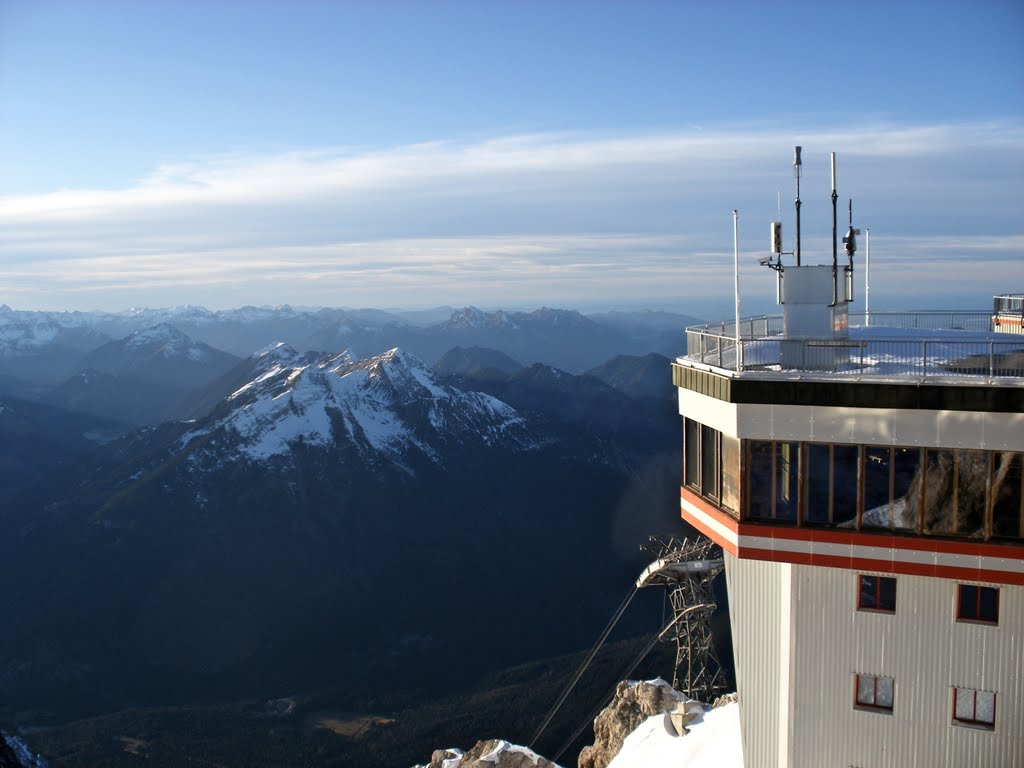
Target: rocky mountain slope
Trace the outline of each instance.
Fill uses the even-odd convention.
[[[257,696],[343,679],[353,688],[414,678],[420,686],[460,669],[462,675],[586,645],[636,569],[614,534],[620,516],[642,516],[649,497],[638,491],[622,456],[651,450],[650,442],[615,441],[539,412],[522,410],[495,395],[443,381],[413,356],[399,349],[361,360],[351,355],[300,354],[280,344],[242,362],[219,382],[233,388],[206,416],[131,433],[71,462],[0,510],[0,579],[20,587],[0,593],[0,611],[16,619],[0,639],[1,706],[44,706],[66,712],[95,712],[135,705]],[[539,402],[561,403],[534,390]],[[558,633],[534,631],[549,622]]]
[[[134,333],[120,340],[109,342],[88,353],[80,362],[75,373],[45,396],[44,402],[66,409],[136,425],[152,425],[181,417],[187,413],[193,400],[206,390],[210,384],[237,364],[238,358],[190,338],[169,324],[164,323]]]

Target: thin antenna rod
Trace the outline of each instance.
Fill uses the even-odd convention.
[[[865,321],[867,326],[870,326],[870,228],[865,228],[866,240],[866,254],[865,277]]]
[[[801,237],[800,214],[801,205],[800,194],[800,178],[802,169],[801,150],[800,146],[794,147],[794,174],[796,182],[796,198],[795,202],[796,216],[796,245],[795,250],[796,266],[800,266],[801,262]]]
[[[833,260],[832,266],[833,278],[833,306],[837,303],[838,296],[837,279],[837,254],[838,250],[837,227],[837,204],[836,177],[835,152],[831,152],[831,180],[832,188],[831,192],[832,212]]]
[[[739,265],[738,222],[738,209],[733,209],[734,229],[734,244],[735,306],[735,333],[736,355],[736,371],[742,371],[741,337],[740,326],[740,298]]]

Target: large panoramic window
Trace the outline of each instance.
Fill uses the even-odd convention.
[[[856,705],[861,708],[890,712],[894,709],[894,679],[886,677],[856,674],[855,677]]]
[[[953,723],[989,729],[993,729],[995,723],[996,693],[965,688],[953,688]]]
[[[795,522],[799,524],[915,532],[947,536],[1024,539],[1024,455],[1013,452],[955,449],[745,440],[740,445],[745,464],[738,465],[731,458],[716,487],[724,507],[733,510],[743,505],[746,519]],[[724,468],[733,450],[719,436],[720,462]],[[735,480],[744,476],[746,501],[741,504]]]

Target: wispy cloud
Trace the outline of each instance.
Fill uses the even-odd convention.
[[[30,302],[118,306],[171,300],[223,306],[240,302],[361,303],[391,299],[390,304],[485,300],[548,301],[621,296],[666,296],[672,291],[729,291],[731,209],[739,206],[752,260],[775,210],[774,190],[790,186],[790,145],[805,145],[805,230],[808,245],[826,230],[827,151],[841,152],[844,188],[858,194],[858,215],[869,217],[881,248],[893,248],[893,265],[924,255],[943,262],[943,268],[922,280],[957,279],[958,253],[984,259],[1003,278],[1012,277],[1011,255],[1022,250],[1018,213],[1024,201],[1024,126],[1013,121],[922,126],[868,125],[845,129],[759,130],[740,127],[612,137],[564,133],[436,142],[386,148],[320,148],[259,155],[235,154],[167,164],[123,189],[81,189],[0,197],[0,291]]]

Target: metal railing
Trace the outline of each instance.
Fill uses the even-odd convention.
[[[846,339],[783,339],[781,316],[741,319],[738,346],[733,322],[687,328],[687,360],[731,371],[756,371],[803,372],[886,377],[983,377],[987,379],[1024,378],[1024,336],[1008,340],[989,333],[990,316],[986,313],[957,312],[915,313],[871,312],[870,325],[850,325],[851,336]],[[863,315],[851,315],[851,321],[863,321]],[[920,329],[920,336],[906,333]],[[977,327],[982,318],[987,324]]]

